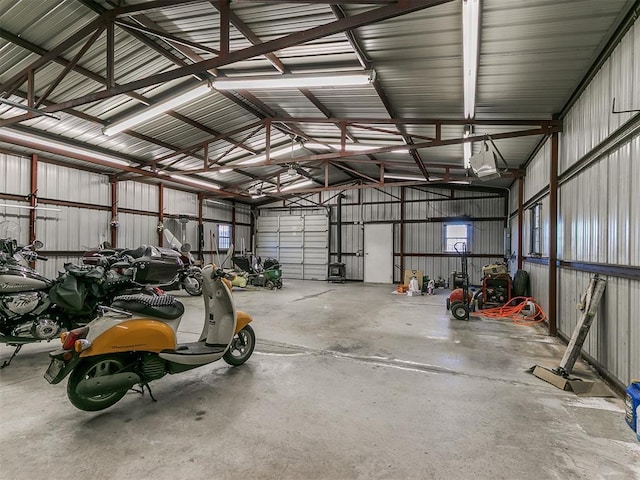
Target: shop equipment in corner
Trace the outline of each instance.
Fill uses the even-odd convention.
[[[575,364],[580,355],[581,349],[588,334],[596,314],[606,286],[606,280],[601,278],[597,274],[590,279],[589,285],[582,295],[577,307],[583,313],[577,323],[562,359],[558,367],[552,369],[537,365],[530,369],[534,375],[563,390],[572,391],[578,395],[595,396],[611,396],[609,389],[600,382],[572,375]]]
[[[465,242],[458,242],[454,244],[454,248],[461,258],[461,272],[452,272],[452,292],[446,302],[447,310],[450,310],[454,318],[460,320],[469,320],[469,315],[473,308],[473,300],[469,291],[468,260],[468,254],[467,247]]]

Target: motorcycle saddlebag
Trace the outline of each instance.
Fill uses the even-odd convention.
[[[180,261],[179,257],[171,258],[166,257],[158,258],[142,257],[134,261],[131,265],[134,270],[133,280],[138,283],[147,284],[167,284],[173,282],[177,275],[179,270],[182,266],[182,262]]]

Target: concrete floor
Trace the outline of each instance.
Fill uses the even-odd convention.
[[[66,398],[66,382],[52,387],[42,378],[54,343],[28,346],[0,376],[0,478],[13,480],[81,478],[102,479],[437,479],[640,479],[640,445],[625,422],[621,399],[581,398],[544,383],[524,370],[537,363],[557,364],[565,347],[557,340],[546,336],[542,328],[517,326],[509,322],[475,318],[466,323],[450,319],[444,307],[447,290],[432,296],[410,297],[392,294],[393,286],[286,281],[281,291],[236,291],[237,307],[252,314],[258,341],[255,354],[244,366],[232,368],[220,362],[151,383],[158,403],[132,392],[110,409],[92,414],[75,409]],[[184,341],[194,340],[200,330],[201,299],[178,294],[188,308],[180,330]],[[6,359],[11,350],[2,346],[0,357]]]

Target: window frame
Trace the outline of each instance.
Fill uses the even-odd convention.
[[[217,224],[217,234],[216,238],[218,246],[218,250],[225,251],[229,249],[231,245],[232,237],[232,226],[229,224],[219,223],[221,224]],[[226,240],[225,244],[223,244],[223,240]],[[225,234],[228,233],[228,235]]]
[[[471,236],[472,226],[470,222],[448,222],[443,224],[443,251],[446,253],[458,253],[452,245],[451,249],[448,248],[449,242],[450,239],[455,240],[454,244],[460,241],[464,241],[466,245],[466,250],[468,253],[471,249]],[[453,236],[448,236],[448,226],[462,226],[466,227],[466,233],[465,237]]]
[[[537,202],[529,208],[529,251],[530,256],[538,257],[542,256],[542,202]]]

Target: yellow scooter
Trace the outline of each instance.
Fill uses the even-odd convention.
[[[62,349],[50,353],[51,361],[44,377],[51,384],[59,384],[68,374],[67,395],[73,406],[86,411],[98,411],[114,405],[135,385],[148,390],[153,399],[148,383],[169,373],[175,374],[223,359],[232,366],[242,365],[251,356],[255,345],[255,334],[249,323],[253,320],[250,315],[236,310],[231,291],[231,286],[224,272],[213,264],[203,268],[203,296],[205,304],[204,325],[198,342],[177,343],[176,335],[185,307],[171,295],[160,296],[130,295],[118,297],[109,308],[104,308],[104,314],[83,327],[61,334]]]

